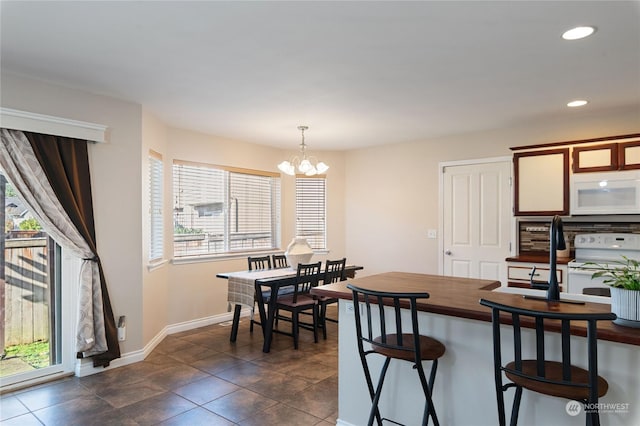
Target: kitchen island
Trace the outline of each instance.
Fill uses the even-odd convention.
[[[533,308],[548,302],[524,299],[520,295],[491,291],[500,288],[500,282],[399,272],[390,272],[319,287],[313,290],[315,294],[340,298],[339,317],[339,425],[366,425],[370,402],[356,346],[354,316],[356,311],[351,301],[351,292],[345,286],[351,282],[360,287],[391,291],[427,291],[432,296],[419,304],[420,331],[439,340],[446,346],[446,354],[440,359],[433,396],[439,419],[442,424],[459,425],[494,425],[498,422],[493,374],[492,339],[490,309],[478,304],[481,297],[501,303]],[[601,410],[601,423],[609,425],[640,424],[640,330],[618,326],[610,322],[600,322],[598,329],[599,374],[609,382],[609,391],[599,402],[610,405]],[[408,363],[392,362],[380,404],[383,416],[403,424],[420,424],[424,400],[417,376]],[[584,414],[570,417],[565,408],[568,401],[524,391],[520,411],[519,424],[584,425]],[[586,367],[586,352],[578,348],[585,348],[586,329],[577,327],[571,331],[578,346],[572,351],[574,364]],[[587,303],[583,305],[558,304],[558,309],[565,310],[610,311],[609,304]],[[560,355],[559,337],[551,327],[546,356]],[[378,364],[372,363],[372,373],[376,378],[382,363],[381,358]],[[524,330],[522,339],[534,339],[533,330]],[[506,404],[510,404],[514,392],[510,391],[505,394]]]

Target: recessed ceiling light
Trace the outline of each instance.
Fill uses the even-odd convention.
[[[578,107],[586,105],[589,102],[585,100],[575,100],[568,103],[567,104],[568,107]]]
[[[566,40],[575,40],[584,38],[589,36],[595,32],[595,27],[589,26],[580,26],[571,29],[563,33],[562,38]]]

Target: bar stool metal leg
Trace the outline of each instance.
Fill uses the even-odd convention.
[[[378,405],[384,381],[388,367],[390,363],[391,358],[386,358],[382,368],[376,391],[372,398],[372,405],[368,422],[368,426],[373,425],[373,421],[374,417],[378,417],[378,424],[382,426],[382,421],[379,414]]]
[[[429,415],[433,420],[435,426],[439,426],[439,422],[436,414],[434,405],[432,399],[432,391],[435,378],[435,374],[437,369],[437,359],[433,361],[429,380],[428,384],[426,378],[422,364],[420,363],[416,365],[425,396],[425,407],[424,411],[422,424],[427,426],[429,419]]]

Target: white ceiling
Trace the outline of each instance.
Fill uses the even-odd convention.
[[[578,1],[554,2],[535,1],[361,2],[168,2],[164,1],[128,2],[24,2],[1,1],[1,72],[14,72],[142,104],[169,124],[232,139],[294,149],[301,140],[297,125],[309,125],[305,138],[311,150],[355,148],[380,144],[422,140],[433,137],[518,125],[525,122],[578,114],[593,114],[619,108],[640,108],[640,2]],[[563,31],[577,25],[596,25],[597,33],[587,39],[571,42],[560,39]],[[565,103],[580,97],[591,102],[579,111],[567,109]]]

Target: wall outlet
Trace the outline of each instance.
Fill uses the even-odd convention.
[[[118,341],[125,341],[126,339],[126,317],[124,316],[120,316],[118,321],[117,328],[117,333]]]
[[[345,311],[347,315],[354,315],[355,309],[358,309],[358,314],[362,314],[361,313],[359,309],[359,304],[358,307],[354,307],[354,306],[353,302],[346,302],[345,305]]]
[[[349,302],[345,303],[345,310],[347,314],[352,315],[354,314],[354,306],[352,302]]]
[[[435,229],[429,229],[427,232],[427,238],[432,239],[436,239],[437,237],[437,230]]]

